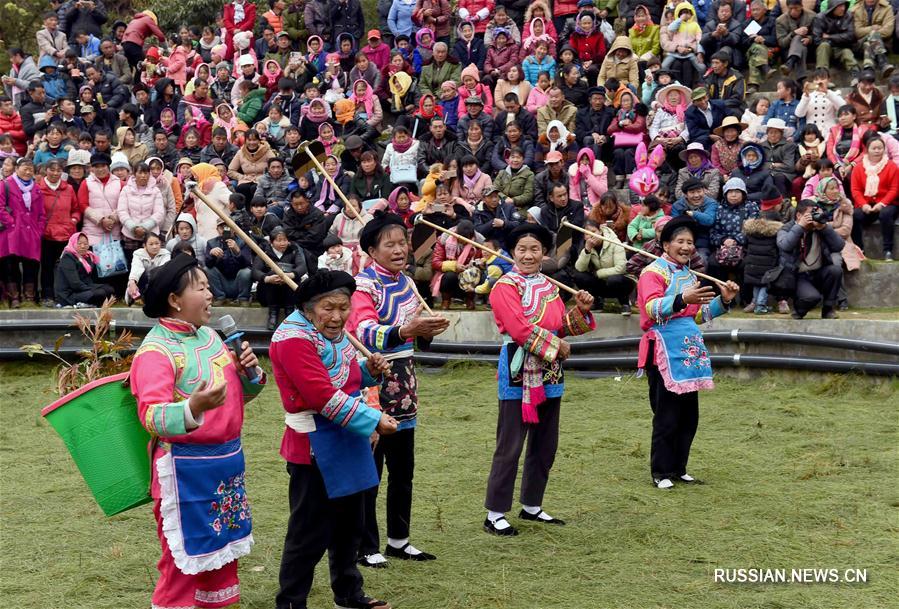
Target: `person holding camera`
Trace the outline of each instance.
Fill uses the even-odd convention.
[[[213,306],[222,306],[226,299],[237,300],[240,306],[244,307],[249,306],[249,299],[252,280],[251,259],[250,251],[244,242],[233,234],[231,228],[226,226],[224,221],[220,220],[217,226],[219,236],[208,241],[205,256],[210,287],[214,297]]]
[[[814,200],[801,200],[796,207],[794,219],[784,225],[777,234],[777,243],[782,267],[781,274],[775,281],[775,287],[791,293],[794,301],[793,319],[803,319],[812,308],[822,303],[822,319],[837,319],[835,308],[842,279],[842,266],[833,263],[833,254],[839,254],[846,243],[828,223],[832,216]]]
[[[861,158],[861,162],[856,164],[851,175],[851,191],[854,204],[852,240],[864,250],[863,227],[879,220],[882,232],[884,260],[893,261],[894,225],[899,214],[899,168],[888,157],[884,140],[880,135],[867,135],[863,139],[866,151]]]

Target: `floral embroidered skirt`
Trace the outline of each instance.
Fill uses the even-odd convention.
[[[417,413],[418,400],[417,395],[417,379],[415,375],[413,357],[406,357],[391,361],[391,372],[384,379],[380,387],[379,399],[382,410],[395,418],[400,422],[413,419]]]

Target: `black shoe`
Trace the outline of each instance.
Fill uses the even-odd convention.
[[[822,309],[821,319],[838,319],[839,317],[835,310],[831,307],[827,307]]]
[[[417,554],[409,554],[405,549],[411,545],[407,543],[401,548],[395,548],[389,545],[386,546],[384,554],[389,557],[402,560],[423,561],[429,561],[436,560],[437,557],[431,554],[424,552],[420,552]]]
[[[270,331],[274,331],[278,324],[278,307],[269,307],[268,316],[267,329]]]
[[[841,311],[848,311],[850,307],[849,308],[849,303],[845,301],[843,301],[838,304],[838,310]]]
[[[389,603],[368,597],[360,597],[355,599],[335,599],[334,604],[336,609],[376,609],[380,607],[390,607]]]
[[[357,564],[364,567],[380,569],[381,568],[387,568],[389,564],[386,559],[375,562],[371,561],[373,557],[378,556],[382,559],[385,558],[377,552],[375,553],[363,555],[357,559]]]
[[[790,76],[793,72],[795,61],[791,56],[785,63],[780,66],[780,71],[783,76]]]
[[[485,519],[483,527],[486,532],[493,535],[502,536],[517,536],[520,532],[512,526],[502,529],[496,529],[494,521],[490,521],[489,519]],[[497,520],[505,520],[504,517]]]
[[[564,525],[565,523],[563,520],[550,517],[549,519],[540,518],[540,515],[546,513],[542,510],[536,514],[531,514],[523,509],[519,513],[518,517],[523,520],[538,522],[544,524],[549,524]]]
[[[804,319],[805,315],[804,313],[800,313],[796,311],[793,311],[791,315],[792,318],[798,320]]]

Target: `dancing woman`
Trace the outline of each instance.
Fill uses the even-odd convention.
[[[583,289],[575,295],[576,306],[567,311],[557,289],[540,271],[541,262],[553,245],[553,237],[549,230],[537,224],[525,223],[510,231],[505,247],[515,260],[514,269],[497,281],[490,295],[490,301],[497,327],[506,338],[499,357],[498,376],[499,409],[495,452],[487,487],[485,506],[488,512],[483,528],[489,533],[505,536],[518,535],[517,531],[504,516],[511,508],[520,455],[526,438],[528,442],[520,493],[522,507],[519,518],[546,524],[565,524],[542,510],[541,505],[558,444],[560,407],[564,386],[562,363],[570,354],[570,345],[562,337],[582,334],[596,328],[591,312],[594,298]]]
[[[392,370],[384,378],[379,390],[380,408],[399,422],[396,434],[379,439],[374,453],[379,479],[385,463],[389,471],[386,506],[387,526],[387,543],[385,555],[403,560],[434,560],[435,556],[419,550],[409,543],[414,463],[414,434],[417,423],[418,395],[413,360],[413,344],[416,339],[429,340],[447,329],[449,321],[442,317],[423,317],[412,280],[403,274],[409,255],[407,231],[403,219],[396,215],[378,211],[360,232],[360,247],[374,262],[356,277],[357,290],[352,297],[352,311],[346,326],[373,352],[383,353]],[[376,516],[377,486],[367,492],[365,511],[365,530],[359,552],[360,564],[371,567],[386,567],[386,559],[379,549],[379,534]]]
[[[356,351],[344,333],[344,326],[350,314],[351,296],[357,287],[353,277],[344,272],[320,271],[305,279],[296,293],[297,310],[287,317],[273,335],[271,351],[273,371],[287,415],[281,449],[290,477],[289,495],[290,513],[280,569],[280,590],[276,598],[277,609],[304,609],[313,581],[315,567],[327,549],[335,606],[349,609],[389,608],[388,603],[367,597],[363,591],[363,579],[356,564],[356,554],[363,528],[364,491],[379,485],[369,438],[375,432],[386,436],[396,431],[396,421],[388,415],[366,405],[360,388],[377,385],[390,366],[382,355],[374,354],[360,367]]]
[[[648,376],[650,405],[654,414],[651,448],[651,471],[654,484],[660,489],[671,489],[675,482],[698,483],[686,470],[690,449],[698,424],[698,390],[713,388],[711,363],[698,325],[726,313],[732,301],[739,292],[739,286],[731,280],[721,287],[721,296],[715,296],[713,287],[702,287],[688,265],[695,251],[694,236],[698,225],[690,217],[680,216],[666,223],[660,235],[664,255],[642,270],[638,283],[638,304],[644,333],[639,346],[638,365]]]
[[[151,601],[154,609],[177,607],[223,607],[240,601],[237,559],[249,553],[253,544],[251,512],[244,486],[244,461],[241,439],[245,403],[260,393],[266,380],[248,343],[243,343],[238,361],[214,330],[206,326],[210,318],[212,298],[206,275],[192,256],[181,255],[152,271],[144,296],[144,314],[158,320],[138,349],[131,368],[131,389],[137,400],[139,419],[151,435],[153,509],[163,554],[157,565],[160,575]]]

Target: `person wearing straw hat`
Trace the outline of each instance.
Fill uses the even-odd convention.
[[[152,468],[151,493],[162,555],[157,565],[160,574],[152,599],[152,607],[227,606],[241,601],[237,560],[249,553],[253,544],[252,521],[244,480],[245,468],[241,437],[245,404],[261,393],[267,379],[247,341],[241,344],[236,355],[210,326],[212,296],[206,276],[195,258],[182,255],[151,271],[144,297],[143,313],[157,320],[137,350],[130,373],[131,390],[137,401],[138,419],[151,435],[150,449]]]
[[[489,296],[495,321],[504,338],[498,365],[498,386],[499,408],[495,450],[487,486],[485,504],[487,515],[483,525],[485,532],[500,536],[513,536],[519,533],[504,516],[511,508],[520,455],[527,437],[528,445],[520,491],[521,510],[518,518],[532,523],[563,525],[563,521],[550,515],[542,509],[543,497],[557,449],[561,400],[564,389],[563,361],[569,357],[572,347],[563,337],[583,334],[595,328],[595,321],[591,313],[594,297],[584,290],[578,291],[575,297],[576,305],[567,311],[558,290],[540,271],[543,259],[553,246],[553,234],[543,226],[526,222],[512,230],[506,241],[506,249],[514,258],[516,266],[497,281]]]
[[[712,165],[720,172],[723,181],[729,179],[732,171],[738,166],[739,158],[739,153],[742,143],[739,139],[741,133],[749,126],[736,117],[728,115],[722,122],[720,126],[712,131],[717,138],[712,146],[710,158]]]
[[[739,286],[731,280],[721,287],[721,296],[716,296],[713,288],[701,285],[688,266],[695,249],[693,239],[697,225],[691,217],[674,217],[662,229],[660,237],[664,254],[643,270],[638,281],[637,296],[641,327],[644,333],[639,346],[638,367],[647,376],[649,383],[649,400],[653,415],[650,465],[653,484],[660,489],[671,489],[675,483],[693,484],[700,482],[687,472],[690,449],[698,424],[698,391],[713,388],[711,362],[698,325],[724,314],[739,291]]]
[[[386,566],[384,554],[399,560],[423,561],[434,560],[435,556],[419,550],[409,543],[414,465],[414,445],[418,406],[417,383],[413,362],[414,342],[418,339],[428,341],[448,328],[450,322],[442,316],[422,316],[417,291],[411,279],[403,274],[409,255],[407,232],[403,219],[395,214],[378,211],[360,232],[360,247],[374,262],[356,276],[357,289],[352,298],[352,312],[346,326],[372,352],[382,353],[390,363],[391,370],[385,377],[379,391],[380,408],[398,421],[398,433],[381,439],[375,449],[375,460],[379,477],[386,461],[389,472],[386,507],[387,531],[387,546],[383,555],[379,549],[379,530],[376,515],[377,485],[365,493],[365,529],[359,550],[360,565],[377,568]]]
[[[767,164],[774,182],[780,192],[785,194],[791,192],[792,182],[796,177],[796,164],[799,158],[798,147],[789,136],[787,124],[782,118],[770,118],[764,126],[766,130],[766,138],[761,147],[764,153]]]
[[[390,604],[367,597],[363,590],[363,579],[356,564],[356,552],[362,533],[365,491],[379,484],[370,441],[373,434],[388,436],[396,432],[397,422],[393,417],[366,404],[362,389],[378,385],[391,366],[383,355],[377,353],[362,361],[344,332],[356,283],[351,275],[341,271],[320,270],[303,280],[295,294],[296,310],[282,322],[272,337],[271,354],[273,370],[286,414],[280,453],[287,463],[290,513],[281,561],[276,607],[280,609],[305,608],[317,563],[328,550],[335,607],[389,609]]]
[[[699,142],[691,142],[686,149],[680,152],[679,157],[681,161],[685,162],[685,166],[678,171],[675,189],[675,198],[685,197],[684,184],[692,178],[700,181],[705,189],[705,195],[713,199],[717,199],[720,192],[721,182],[720,172],[711,164],[709,151]]]
[[[685,115],[691,95],[691,89],[679,84],[671,84],[657,90],[656,99],[658,105],[653,118],[649,126],[648,131],[651,142],[648,148],[653,149],[658,145],[662,146],[666,153],[666,157],[670,165],[686,144],[689,137],[689,133],[686,127]]]

